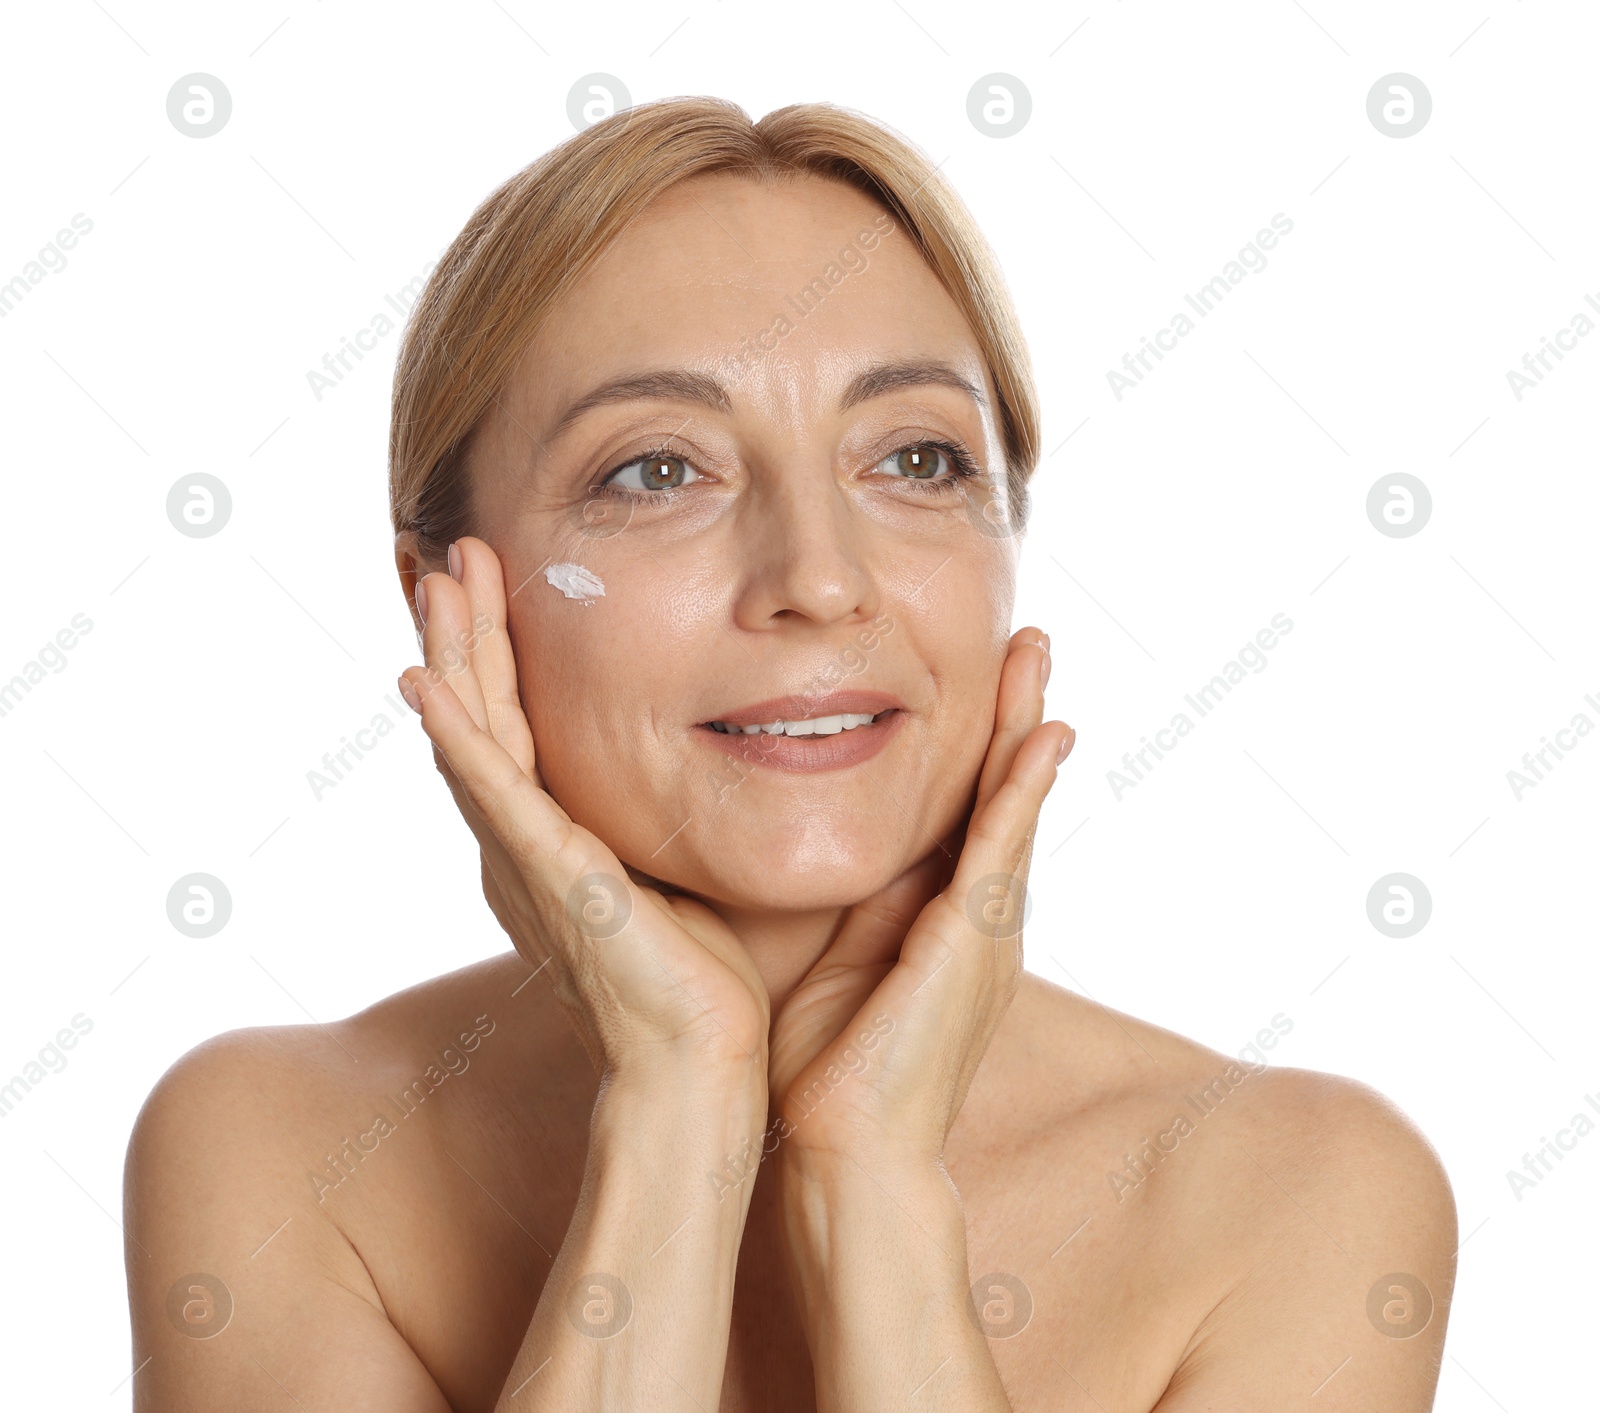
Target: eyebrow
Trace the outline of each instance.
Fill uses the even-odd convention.
[[[595,387],[568,406],[552,429],[548,439],[553,442],[588,412],[605,405],[639,400],[656,399],[694,403],[726,415],[733,409],[729,388],[707,373],[683,369],[667,369],[623,376]],[[846,387],[837,408],[841,413],[863,402],[898,389],[923,386],[945,386],[965,393],[986,410],[990,404],[986,394],[947,362],[933,358],[900,360],[880,363],[857,374]]]

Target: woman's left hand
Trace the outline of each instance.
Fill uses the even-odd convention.
[[[792,994],[774,1023],[769,1044],[769,1076],[774,1106],[773,1130],[784,1162],[826,1171],[837,1165],[873,1168],[936,1165],[979,1063],[1013,996],[1022,970],[1023,899],[1038,813],[1076,734],[1064,722],[1041,723],[1049,658],[1047,637],[1034,627],[1014,634],[1002,670],[992,737],[969,818],[947,845],[850,910],[834,942]]]

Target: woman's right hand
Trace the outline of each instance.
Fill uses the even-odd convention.
[[[769,999],[751,959],[732,931],[708,907],[684,895],[667,896],[632,879],[607,844],[572,820],[542,785],[529,723],[520,703],[516,665],[508,632],[505,582],[498,556],[483,540],[464,536],[451,547],[450,572],[419,576],[416,598],[426,667],[405,669],[399,685],[433,743],[436,762],[481,849],[485,898],[522,957],[546,970],[597,1071],[606,1080],[692,1075],[716,1088],[765,1084]]]

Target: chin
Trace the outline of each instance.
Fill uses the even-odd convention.
[[[794,913],[826,912],[849,907],[874,893],[888,881],[856,884],[837,878],[803,878],[787,877],[777,880],[768,878],[732,879],[710,878],[705,889],[688,889],[709,904],[749,912]]]
[[[869,847],[851,848],[849,841],[836,834],[826,838],[824,847],[807,847],[789,834],[781,847],[764,849],[754,839],[729,843],[725,852],[695,859],[693,866],[657,872],[655,876],[708,902],[742,910],[801,913],[849,907],[882,889],[918,860],[903,851],[891,854],[880,839]]]

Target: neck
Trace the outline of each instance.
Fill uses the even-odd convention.
[[[718,904],[714,908],[746,948],[767,990],[774,1017],[833,941],[848,909],[837,907],[802,912],[746,909]]]

